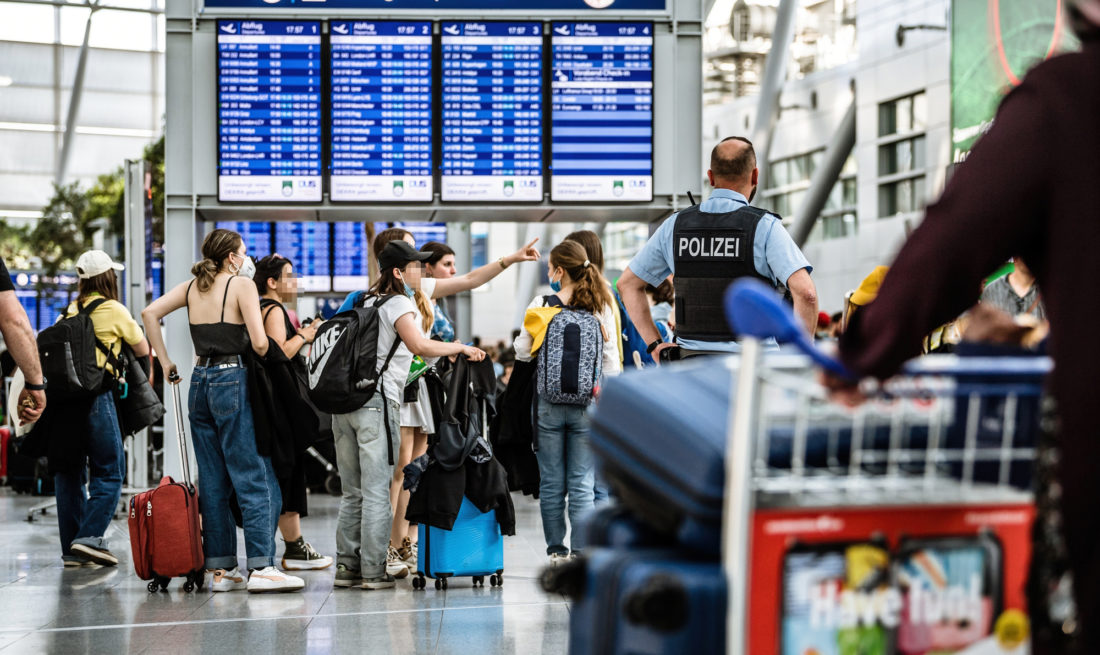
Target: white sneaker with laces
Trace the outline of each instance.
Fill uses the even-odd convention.
[[[219,569],[207,572],[211,577],[209,585],[213,592],[227,592],[247,589],[247,581],[237,566],[231,570]]]
[[[409,575],[409,567],[401,558],[400,554],[394,547],[390,546],[388,550],[386,569],[386,573],[396,579],[403,579]]]
[[[300,578],[288,575],[271,566],[252,571],[248,579],[247,590],[251,593],[282,592],[298,591],[304,588],[304,581]]]

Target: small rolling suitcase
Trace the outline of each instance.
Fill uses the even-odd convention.
[[[412,581],[414,589],[424,589],[426,585],[425,577],[435,578],[436,589],[446,589],[450,578],[471,575],[475,586],[484,585],[484,577],[489,576],[491,586],[501,586],[503,582],[503,537],[494,511],[482,513],[465,496],[451,531],[422,524],[418,525],[419,547],[416,577]]]
[[[135,571],[141,579],[150,581],[147,588],[151,592],[166,589],[172,577],[185,577],[184,590],[190,592],[204,585],[204,558],[201,537],[197,488],[192,485],[183,424],[179,385],[171,384],[176,413],[176,428],[183,469],[183,482],[177,482],[166,475],[156,488],[141,493],[131,498],[129,506],[129,530]]]
[[[569,651],[570,655],[661,654],[690,653],[700,655],[723,653],[725,647],[726,581],[718,561],[698,561],[681,559],[682,550],[590,548],[583,557],[567,564],[581,582],[566,591],[574,601],[570,613],[570,640]]]

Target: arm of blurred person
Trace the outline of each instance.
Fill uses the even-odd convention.
[[[436,279],[435,288],[431,298],[437,299],[445,297],[482,286],[504,271],[498,259],[463,275],[445,279]],[[502,258],[506,268],[516,263],[539,260],[540,254],[535,244],[540,240],[536,238],[517,251]]]
[[[262,357],[266,355],[270,344],[267,334],[264,329],[264,325],[260,310],[259,297],[255,284],[236,284],[234,289],[237,295],[238,306],[244,321],[250,340],[253,351]],[[231,278],[228,283],[232,283],[235,278]]]
[[[26,313],[14,291],[2,291],[0,295],[0,330],[8,349],[27,382],[36,385],[43,384],[43,375],[33,328]],[[41,415],[46,405],[45,391],[40,390],[35,391],[24,389],[19,396],[19,417],[23,423],[35,422]]]
[[[788,278],[786,285],[791,293],[794,304],[794,311],[806,326],[811,338],[815,334],[818,317],[818,299],[815,285],[809,273],[805,268],[801,268]]]
[[[163,371],[167,379],[174,384],[179,382],[172,379],[178,372],[176,364],[172,362],[167,352],[160,323],[161,319],[176,310],[186,305],[186,296],[190,281],[181,283],[148,305],[142,312],[142,318],[149,344],[159,359]]]
[[[316,335],[317,330],[321,324],[319,320],[313,321],[308,325],[301,328],[296,335],[287,339],[287,329],[282,312],[277,311],[272,305],[264,318],[264,328],[267,336],[278,345],[287,358],[294,358],[305,345],[312,343]]]
[[[618,280],[617,287],[625,308],[636,329],[646,344],[650,344],[661,339],[660,333],[652,317],[651,309],[645,293],[647,282],[635,274],[629,265]],[[663,350],[674,346],[673,342],[662,342],[651,354],[655,362],[659,362],[659,353]]]
[[[977,143],[966,161],[957,168],[940,199],[928,208],[926,218],[912,234],[889,269],[875,301],[854,314],[839,342],[841,359],[858,374],[886,378],[896,373],[905,361],[921,353],[921,341],[929,331],[956,318],[978,300],[982,279],[1011,256],[1021,255],[1028,261],[1040,262],[1039,250],[1046,241],[1043,231],[1049,223],[1050,175],[1059,168],[1051,161],[1049,145],[1061,139],[1055,110],[1047,107],[1043,93],[1027,79],[1007,96],[997,113],[993,126]]]
[[[645,291],[646,285],[657,287],[672,274],[673,233],[676,217],[675,215],[662,223],[629,264],[620,277],[617,284],[618,291],[628,315],[646,344],[661,340],[660,333],[653,319],[651,310]],[[661,351],[675,346],[675,341],[660,343],[651,354],[652,359],[659,365]]]
[[[396,330],[402,341],[411,352],[424,358],[433,358],[464,354],[472,361],[480,361],[485,358],[486,353],[480,349],[457,342],[440,342],[425,337],[417,324],[413,313],[408,313],[401,316],[395,323]]]

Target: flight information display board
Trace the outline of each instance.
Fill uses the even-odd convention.
[[[538,22],[443,22],[441,26],[442,62],[442,155],[441,196],[443,201],[541,201],[543,196],[542,157],[542,61],[543,43],[542,24]]]
[[[220,201],[285,202],[315,202],[322,200],[321,125],[321,24],[315,21],[294,21],[219,20],[218,27],[219,165],[218,196]]]
[[[369,251],[364,222],[338,222],[333,224],[333,291],[339,292],[366,289],[369,280],[368,255]]]
[[[335,21],[330,24],[332,157],[330,199],[334,201],[431,201],[433,197],[432,168],[432,22]]]
[[[300,291],[329,291],[331,284],[330,239],[330,224],[315,222],[276,222],[274,226],[275,252],[291,261],[300,282]]]
[[[653,27],[651,23],[589,22],[553,23],[552,30],[552,74],[551,201],[651,201],[653,196]]]
[[[236,232],[241,235],[245,245],[247,255],[256,260],[260,259],[272,253],[272,237],[271,223],[265,222],[216,222],[215,227],[219,229],[224,229]]]

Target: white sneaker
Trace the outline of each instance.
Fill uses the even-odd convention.
[[[211,577],[209,584],[212,591],[217,592],[227,592],[247,589],[247,581],[237,566],[231,570],[219,569],[207,572]]]
[[[304,588],[304,581],[300,578],[288,575],[271,566],[261,569],[252,571],[248,580],[247,589],[250,593],[283,592],[299,591]]]
[[[401,558],[400,554],[394,547],[390,546],[388,550],[386,569],[386,573],[396,579],[403,579],[409,575],[409,566]]]
[[[555,567],[570,560],[570,556],[567,554],[561,554],[555,553],[550,555],[550,566]]]

